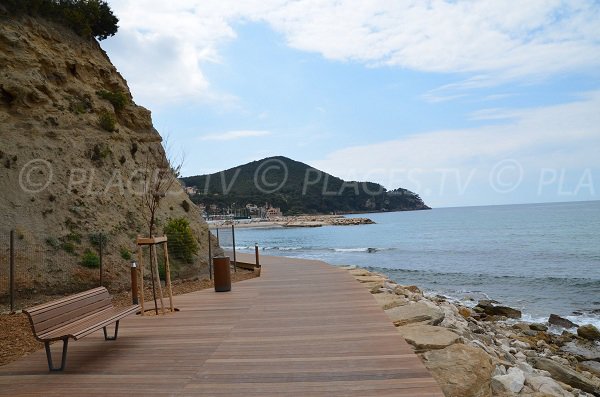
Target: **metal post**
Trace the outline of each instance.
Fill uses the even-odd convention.
[[[134,260],[131,263],[131,284],[132,300],[132,304],[137,305],[138,303],[138,285],[137,264]]]
[[[255,267],[260,267],[259,260],[259,249],[257,243],[255,243]]]
[[[103,235],[104,234],[100,233],[98,234],[99,238],[99,254],[100,272],[100,286],[104,285],[103,284]]]
[[[220,247],[219,231],[219,229],[217,225],[216,232],[217,243]]]
[[[209,258],[208,262],[209,270],[209,278],[211,281],[213,277],[212,274],[212,252],[211,233],[209,229],[208,230],[208,248]]]
[[[11,229],[10,234],[10,265],[9,269],[10,287],[9,285],[10,291],[10,313],[14,312],[15,290],[15,246],[14,241],[15,231]]]
[[[233,254],[233,260],[234,272],[237,272],[236,252],[235,235],[235,227],[232,223],[231,227],[232,231],[232,236]]]

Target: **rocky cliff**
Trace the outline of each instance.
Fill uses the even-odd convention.
[[[152,124],[150,111],[134,103],[126,81],[118,72],[96,40],[82,38],[63,26],[38,18],[10,15],[0,7],[0,240],[0,246],[5,256],[6,238],[9,230],[16,229],[19,259],[23,260],[21,273],[26,272],[37,286],[72,284],[98,271],[82,267],[80,259],[85,252],[93,247],[93,235],[100,232],[107,236],[104,264],[106,281],[115,285],[125,285],[129,273],[128,252],[135,253],[135,236],[148,233],[141,197],[145,170],[159,168],[166,158],[161,138]],[[189,221],[200,248],[193,264],[183,264],[177,268],[183,274],[193,274],[206,265],[207,229],[196,206],[191,203],[179,184],[175,182],[164,198],[158,213],[158,234],[162,234],[162,227],[169,218],[185,217]]]

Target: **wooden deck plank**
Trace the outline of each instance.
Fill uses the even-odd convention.
[[[66,372],[48,374],[44,351],[40,351],[0,368],[0,395],[31,395],[68,396],[113,394],[135,396],[139,395],[290,396],[389,396],[442,397],[440,388],[367,291],[346,272],[321,262],[261,256],[262,277],[235,284],[231,292],[221,293],[207,290],[174,297],[179,312],[157,317],[131,316],[121,321],[119,340],[112,342],[104,341],[101,332],[70,344]],[[60,345],[53,345],[53,351],[59,353]]]

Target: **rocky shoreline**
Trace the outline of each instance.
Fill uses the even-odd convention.
[[[353,266],[344,266],[350,273],[369,290],[407,342],[411,344],[440,385],[447,397],[525,396],[530,397],[579,397],[600,396],[600,331],[592,325],[577,326],[568,320],[552,314],[546,324],[520,322],[521,311],[490,301],[481,301],[473,308],[449,301],[446,297],[425,295],[417,286],[403,286],[395,283],[383,275]]]

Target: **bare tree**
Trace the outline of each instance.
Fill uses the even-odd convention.
[[[142,196],[142,204],[145,210],[143,211],[148,227],[149,237],[154,237],[156,222],[156,215],[162,200],[168,193],[171,188],[175,183],[179,183],[177,179],[179,176],[184,160],[183,153],[177,161],[170,155],[169,151],[168,138],[164,139],[164,149],[162,145],[158,152],[148,150],[146,156],[146,160],[144,174],[144,190]]]

